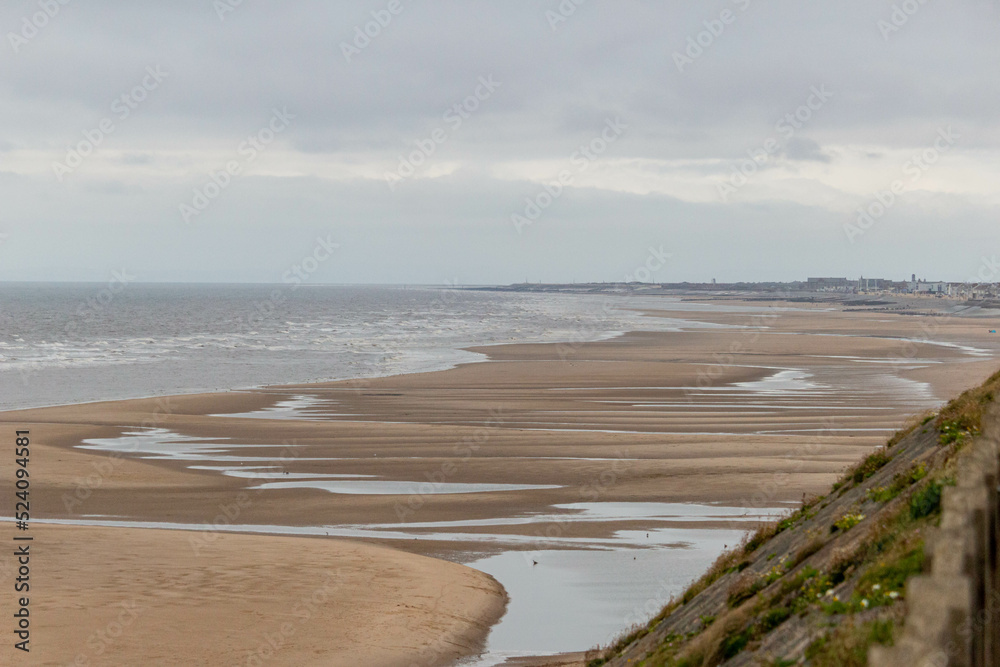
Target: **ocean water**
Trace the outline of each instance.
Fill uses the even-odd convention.
[[[641,300],[597,295],[524,294],[432,288],[247,285],[78,284],[34,284],[0,283],[0,410],[90,401],[244,388],[273,384],[368,377],[439,369],[483,357],[460,350],[465,346],[528,341],[582,341],[599,339],[633,329],[672,329],[679,323],[629,311]]]

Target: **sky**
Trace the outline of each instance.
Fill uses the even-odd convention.
[[[1000,4],[994,0],[898,0],[657,2],[633,0],[385,0],[346,2],[231,0],[120,1],[10,0],[0,13],[0,280],[106,281],[123,271],[137,281],[282,282],[290,273],[313,283],[503,284],[516,282],[792,280],[815,276],[998,280],[1000,151]]]

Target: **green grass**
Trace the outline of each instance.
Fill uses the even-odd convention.
[[[748,573],[731,585],[727,600],[730,607],[735,607],[740,604],[782,577],[786,573],[783,564],[779,563],[771,568],[768,572],[755,576]]]
[[[924,478],[927,474],[926,464],[922,463],[915,463],[904,473],[898,473],[894,475],[892,483],[888,486],[884,487],[876,487],[868,490],[866,498],[876,502],[884,503],[896,497],[911,485]]]
[[[941,497],[942,491],[945,484],[938,480],[933,480],[922,489],[913,495],[909,504],[910,517],[915,520],[930,516],[940,511]]]
[[[782,607],[777,607],[768,610],[762,614],[757,622],[745,627],[735,629],[724,636],[719,645],[719,653],[723,659],[730,659],[746,648],[754,640],[772,631],[792,616],[792,610]]]
[[[865,519],[865,515],[856,513],[848,513],[839,518],[833,525],[832,528],[842,531],[846,531],[853,527]]]
[[[805,577],[795,594],[790,603],[792,609],[797,613],[805,612],[811,605],[820,601],[832,585],[830,577],[826,574],[811,568],[806,568],[806,571],[809,576]]]
[[[850,471],[849,477],[852,482],[856,484],[861,482],[872,476],[888,463],[890,462],[892,457],[882,448],[872,453]]]
[[[964,429],[962,424],[957,421],[948,420],[943,422],[940,426],[939,444],[946,446],[958,442],[962,442],[967,436],[975,433],[977,431]]]
[[[850,599],[845,601],[834,599],[822,600],[819,605],[825,614],[838,615],[861,613],[879,607],[889,606],[902,599],[906,580],[922,571],[924,559],[923,542],[899,557],[887,559],[872,566],[861,576]]]
[[[777,607],[769,610],[764,614],[760,621],[760,629],[761,633],[766,634],[779,626],[792,615],[792,611],[785,607]]]
[[[742,554],[737,550],[731,550],[722,553],[705,574],[685,590],[678,602],[667,605],[653,621],[658,621],[664,617],[677,606],[686,604],[698,594],[726,574],[741,571],[750,565],[750,561],[740,560]]]
[[[942,432],[941,444],[949,444],[963,440],[963,434],[978,434],[981,430],[983,413],[986,407],[994,398],[1000,389],[1000,371],[993,375],[982,385],[966,391],[948,403],[941,411],[938,417],[937,425]]]
[[[755,531],[743,545],[742,550],[742,555],[748,555],[752,553],[763,544],[783,530],[780,526],[780,523],[772,523],[762,527]]]
[[[845,623],[829,634],[816,639],[806,649],[805,656],[810,667],[866,667],[868,649],[872,644],[892,645],[893,639],[894,621],[891,619],[877,620],[856,624],[852,622]]]
[[[831,491],[836,493],[839,489],[841,496],[851,483],[857,484],[862,482],[876,473],[889,462],[892,458],[887,451],[890,445],[887,445],[877,450],[847,471],[840,480],[833,484]],[[895,437],[889,442],[894,444]]]
[[[722,641],[720,648],[723,658],[728,659],[734,657],[746,647],[752,637],[752,630],[746,629],[740,632],[729,635]]]
[[[908,578],[921,572],[925,558],[924,551],[924,546],[921,541],[917,546],[903,554],[899,558],[878,563],[867,571],[859,578],[855,591],[855,595],[863,595],[868,599],[884,597],[891,591],[902,593]]]
[[[810,519],[815,515],[815,506],[823,500],[826,496],[818,496],[805,501],[802,506],[785,518],[764,525],[759,528],[744,541],[741,550],[742,555],[749,555],[762,545],[778,534],[792,527],[798,522]]]

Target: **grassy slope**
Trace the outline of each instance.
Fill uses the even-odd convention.
[[[631,667],[742,665],[790,665],[841,666],[864,665],[868,646],[875,642],[889,644],[905,611],[904,580],[922,570],[925,532],[939,520],[941,488],[954,482],[955,456],[980,430],[983,411],[1000,390],[999,372],[980,387],[967,391],[939,412],[916,421],[847,472],[828,495],[811,500],[787,518],[764,527],[746,539],[740,547],[722,555],[709,571],[647,624],[633,630],[589,663],[591,667],[627,665]]]

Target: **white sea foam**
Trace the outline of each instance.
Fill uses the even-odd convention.
[[[447,290],[319,286],[298,290],[272,286],[168,286],[130,285],[105,307],[80,316],[80,307],[93,297],[93,286],[3,285],[0,290],[11,298],[3,305],[12,325],[0,345],[0,409],[218,390],[273,384],[356,378],[441,369],[483,358],[461,348],[510,342],[577,342],[607,339],[635,329],[668,331],[730,327],[679,319],[649,318],[629,308],[645,304],[662,307],[669,299]]]

